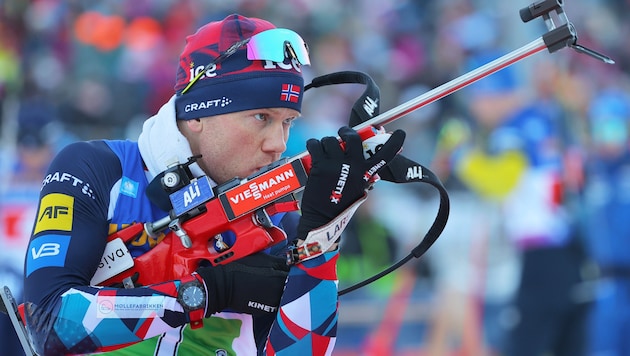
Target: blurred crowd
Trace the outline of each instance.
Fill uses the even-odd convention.
[[[407,133],[404,154],[433,170],[447,187],[451,198],[451,216],[444,233],[427,254],[375,283],[342,297],[337,355],[386,355],[630,355],[630,208],[630,74],[630,48],[625,44],[630,32],[630,0],[585,0],[564,2],[566,14],[577,29],[579,44],[610,56],[615,62],[612,66],[570,49],[538,53],[425,107],[385,128],[403,128]],[[381,113],[536,40],[548,30],[541,19],[523,23],[518,11],[532,3],[526,1],[466,0],[415,1],[409,0],[289,0],[280,2],[260,0],[102,0],[85,2],[73,0],[0,1],[0,285],[9,285],[19,299],[24,251],[35,214],[38,189],[51,156],[70,141],[106,138],[135,140],[144,121],[172,96],[178,59],[185,37],[207,21],[218,20],[233,12],[265,19],[300,33],[309,46],[312,66],[305,68],[305,81],[333,72],[349,70],[367,72],[379,86]],[[437,195],[430,187],[400,186],[379,182],[346,234],[339,267],[341,288],[369,277],[407,255],[425,234],[437,210]],[[344,84],[311,90],[304,95],[303,116],[292,132],[287,157],[304,151],[306,138],[335,134],[338,127],[347,124],[350,110],[363,89],[360,85]],[[2,329],[7,318],[0,314],[0,332],[3,342],[13,334]],[[0,355],[16,354],[3,347]]]

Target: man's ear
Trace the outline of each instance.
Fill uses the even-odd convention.
[[[203,125],[202,121],[199,119],[193,119],[189,120],[178,120],[177,124],[180,131],[180,132],[186,136],[190,133],[198,133],[202,131]]]
[[[203,128],[203,124],[202,120],[198,119],[190,119],[192,120],[187,120],[185,121],[189,130],[192,132],[197,132],[195,133],[201,132]]]

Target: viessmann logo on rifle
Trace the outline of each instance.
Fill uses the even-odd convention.
[[[306,181],[306,174],[304,168],[299,160],[298,159],[270,170],[240,185],[225,192],[220,197],[224,207],[228,208],[226,212],[229,218],[232,219],[248,212],[253,211],[274,201],[303,187]]]

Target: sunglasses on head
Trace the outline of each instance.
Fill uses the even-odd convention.
[[[233,44],[225,51],[221,53],[211,62],[204,67],[188,84],[182,91],[182,94],[186,93],[203,75],[209,68],[220,63],[232,55],[243,46],[247,45],[247,58],[250,60],[269,60],[275,62],[281,63],[287,58],[296,60],[302,65],[310,65],[310,61],[308,53],[308,48],[302,37],[292,30],[276,28],[260,32],[249,38],[237,42]]]

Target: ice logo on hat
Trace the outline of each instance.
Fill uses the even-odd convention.
[[[194,78],[202,71],[206,69],[203,74],[199,79],[201,80],[215,77],[219,74],[218,71],[218,65],[214,63],[208,66],[204,65],[195,66],[193,61],[191,62],[189,72],[189,78],[187,82],[188,83]],[[270,60],[263,60],[262,70],[293,70],[298,73],[302,73],[301,65],[297,59],[291,59],[290,63],[286,63],[274,62]]]
[[[200,79],[212,77],[214,77],[218,74],[216,72],[217,68],[217,64],[216,63],[212,63],[206,70],[203,75]],[[197,76],[206,66],[204,65],[196,66],[195,68],[194,62],[191,62],[190,67],[190,80],[191,80]]]

